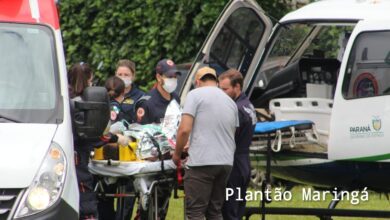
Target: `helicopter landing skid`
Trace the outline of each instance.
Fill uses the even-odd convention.
[[[249,219],[254,214],[262,214],[262,220],[265,220],[266,215],[292,215],[317,216],[321,220],[331,220],[333,216],[352,217],[363,217],[386,218],[390,218],[390,211],[376,210],[367,210],[345,209],[335,209],[340,200],[338,199],[341,195],[342,191],[339,191],[334,197],[328,206],[328,208],[301,208],[279,207],[266,207],[266,203],[272,202],[272,200],[262,199],[260,207],[246,207],[245,212],[245,219]],[[255,133],[266,135],[267,141],[267,151],[265,180],[262,186],[262,193],[265,194],[265,191],[270,189],[271,185],[271,162],[273,153],[271,145],[272,136],[270,135],[280,129],[285,129],[285,126],[289,127],[298,125],[305,129],[306,129],[312,125],[309,121],[291,121],[291,123],[287,122],[283,122],[284,124],[275,121],[275,126],[272,125],[272,122],[268,122],[265,127],[260,126],[256,126]]]

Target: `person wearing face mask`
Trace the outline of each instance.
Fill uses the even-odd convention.
[[[78,219],[90,219],[88,220],[98,219],[97,199],[94,190],[94,180],[92,175],[88,169],[90,154],[94,147],[98,147],[108,143],[116,143],[125,144],[129,142],[129,139],[123,135],[107,133],[102,135],[100,138],[92,139],[88,139],[75,135],[73,136],[74,141],[75,165],[80,197],[79,206],[80,214]],[[76,121],[83,120],[84,116],[83,112],[79,112],[73,106],[75,101],[82,101],[82,95],[85,89],[92,84],[93,72],[89,65],[82,62],[72,65],[67,75],[71,109],[71,113]]]
[[[124,118],[127,122],[132,123],[136,122],[136,118],[134,109],[134,105],[141,97],[145,95],[145,93],[136,87],[134,83],[136,70],[134,62],[126,59],[121,59],[123,60],[119,60],[116,66],[116,70],[115,75],[124,81],[125,89],[124,98],[121,103],[121,108],[124,114]]]
[[[124,119],[126,115],[121,108],[125,105],[122,105],[124,99],[125,93],[125,81],[120,78],[116,76],[112,76],[107,79],[105,83],[105,87],[107,90],[110,100],[110,117],[111,125]],[[124,215],[124,219],[131,219],[135,198],[133,197],[127,197],[123,199],[124,206],[120,207],[124,209],[119,211],[114,209],[115,203],[113,197],[99,197],[98,200],[98,204],[99,220],[109,220],[122,219],[122,215]],[[104,188],[104,193],[110,193],[115,194],[117,189],[117,183],[107,184],[103,181],[101,186]],[[134,192],[133,186],[131,181],[126,186],[126,192]]]
[[[157,82],[155,88],[152,89],[147,96],[143,97],[137,105],[136,108],[137,122],[143,124],[157,123],[161,123],[165,115],[166,110],[169,104],[172,100],[176,100],[179,104],[180,102],[179,96],[174,92],[177,86],[177,77],[182,74],[177,70],[175,63],[169,59],[163,59],[158,62],[155,71],[155,77]]]
[[[175,100],[178,103],[180,103],[179,96],[174,92],[177,86],[177,77],[182,74],[177,70],[175,63],[169,59],[161,59],[157,64],[155,70],[156,85],[150,92],[139,100],[136,105],[137,122],[141,124],[148,124],[155,123],[160,124],[164,119],[167,108],[171,101]],[[167,183],[162,183],[159,188],[158,197],[158,204],[164,204],[166,201],[166,209],[168,210],[169,203],[169,199],[171,194],[169,187],[163,187]],[[161,215],[159,219],[163,220],[166,217]],[[141,213],[141,220],[143,217]]]

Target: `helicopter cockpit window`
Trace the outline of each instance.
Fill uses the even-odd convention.
[[[265,82],[268,83],[269,79],[278,71],[285,67],[288,62],[292,57],[302,43],[307,37],[313,28],[307,24],[303,24],[295,23],[296,24],[283,25],[278,29],[278,33],[275,39],[274,39],[272,48],[268,54],[262,66],[258,75],[264,77]]]
[[[356,39],[348,61],[347,67],[343,83],[343,96],[347,99],[353,99],[371,97],[385,95],[390,95],[390,44],[386,43],[390,37],[390,31],[379,31],[377,32],[365,32],[359,35]]]
[[[349,35],[353,28],[352,26],[326,26],[318,25],[315,29],[319,31],[315,35],[301,57],[310,58],[315,58],[338,59],[341,61],[344,49],[349,39]]]
[[[273,41],[273,46],[266,57],[258,75],[262,77],[267,84],[275,73],[276,73],[287,66],[302,58],[327,59],[339,59],[342,55],[343,49],[348,41],[349,34],[353,28],[353,24],[344,25],[338,24],[305,23],[292,23],[294,24],[281,25],[278,30],[278,34]]]
[[[255,53],[264,31],[264,25],[261,20],[253,10],[248,8],[239,8],[231,15],[219,33],[210,51],[210,58],[209,62],[210,66],[217,70],[217,74],[221,73],[230,68],[234,68],[239,70],[245,76],[246,73]]]

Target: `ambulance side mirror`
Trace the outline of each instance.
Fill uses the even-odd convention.
[[[73,131],[78,137],[88,139],[92,139],[100,137],[103,133],[106,128],[109,121],[110,110],[109,107],[109,99],[107,91],[104,87],[87,87],[84,91],[82,95],[82,100],[74,102],[74,107],[72,116],[73,126]]]

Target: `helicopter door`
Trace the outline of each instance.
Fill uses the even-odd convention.
[[[390,36],[390,25],[388,21],[381,22],[377,21],[373,22],[361,21],[356,26],[346,49],[346,53],[340,71],[339,82],[343,81],[338,85],[335,97],[330,128],[329,151],[329,159],[341,160],[372,161],[381,161],[390,159],[390,127],[390,46],[389,42]]]
[[[214,68],[218,75],[230,68],[238,69],[244,75],[244,90],[253,74],[266,42],[271,32],[272,24],[268,17],[264,15],[263,11],[254,0],[234,0],[229,2],[214,25],[196,58],[195,62],[192,67],[187,77],[181,93],[181,100],[184,101],[187,93],[192,88],[192,84],[196,71],[200,68],[206,66]]]

